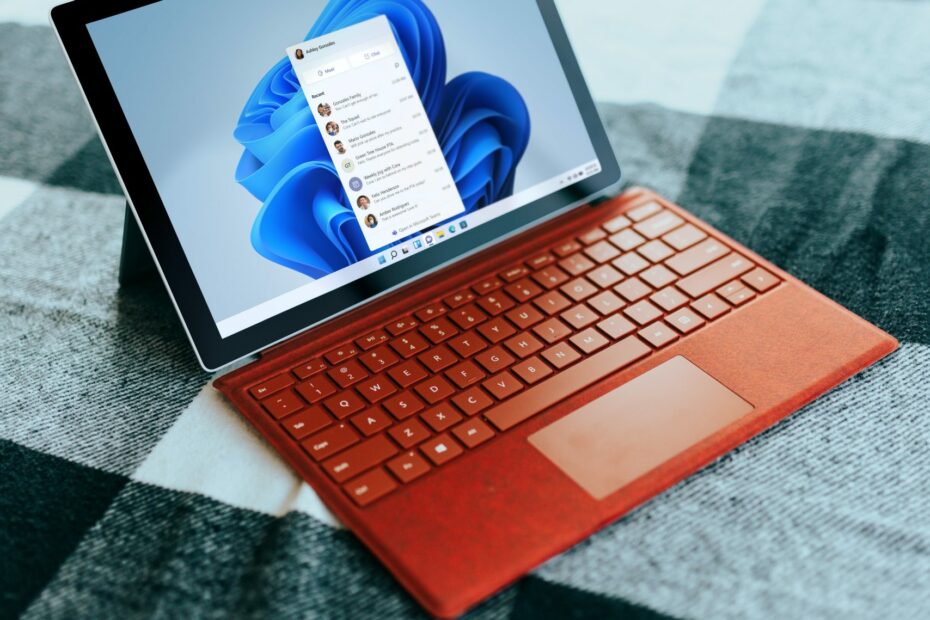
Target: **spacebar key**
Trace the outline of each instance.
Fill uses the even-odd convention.
[[[565,399],[573,394],[649,354],[651,349],[635,336],[630,336],[595,354],[561,372],[550,379],[519,394],[513,398],[486,412],[485,417],[501,431],[507,430]]]

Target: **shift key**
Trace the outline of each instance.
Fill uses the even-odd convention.
[[[382,434],[346,450],[324,462],[322,466],[331,477],[337,482],[343,482],[363,472],[395,455],[399,451],[392,442]]]
[[[731,253],[725,257],[684,278],[677,283],[677,287],[694,298],[699,297],[738,277],[756,266],[743,257],[735,253]]]

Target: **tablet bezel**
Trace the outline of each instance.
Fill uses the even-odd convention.
[[[612,190],[620,183],[620,169],[557,12],[553,0],[536,0],[602,168],[600,172],[478,226],[416,255],[372,273],[225,338],[221,337],[214,319],[177,236],[88,31],[87,24],[162,0],[76,0],[53,8],[49,16],[96,123],[100,137],[201,365],[210,372],[278,343],[512,235],[585,203],[588,199]]]

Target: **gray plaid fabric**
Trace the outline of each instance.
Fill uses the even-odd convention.
[[[899,0],[754,0],[745,2],[664,0],[642,6],[603,2],[561,3],[570,33],[629,182],[653,187],[902,340],[901,350],[530,575],[473,612],[473,617],[924,618],[930,615],[930,315],[930,44],[930,2]],[[0,617],[60,618],[210,617],[408,617],[422,612],[249,427],[208,386],[158,282],[121,291],[115,283],[124,201],[45,16],[45,3],[0,1],[0,377]]]

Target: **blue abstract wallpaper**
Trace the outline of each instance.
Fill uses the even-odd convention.
[[[244,150],[235,173],[236,181],[262,203],[251,230],[251,244],[266,259],[317,279],[372,255],[350,206],[289,59],[285,56],[262,76],[242,112],[233,135]],[[446,81],[446,53],[439,23],[421,0],[330,0],[305,36],[306,41],[384,14],[388,18],[468,213],[512,195],[516,169],[530,140],[530,116],[523,98],[508,81],[484,72],[467,72]]]

